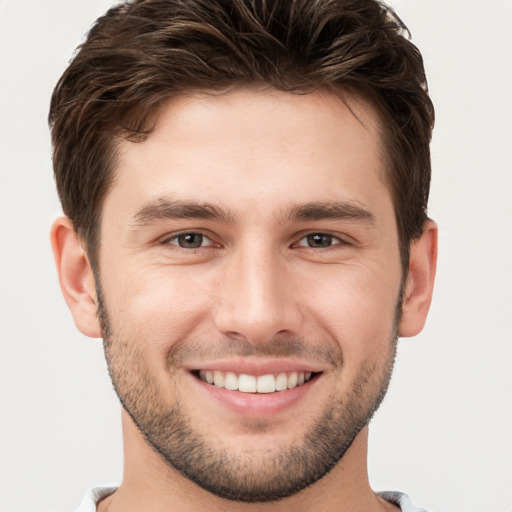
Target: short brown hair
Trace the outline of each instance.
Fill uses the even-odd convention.
[[[433,106],[429,97],[421,54],[409,40],[407,28],[392,10],[376,0],[136,0],[115,6],[96,22],[54,90],[49,117],[52,134],[54,173],[64,212],[72,221],[77,234],[85,240],[91,263],[96,265],[99,237],[99,222],[102,202],[113,179],[117,142],[121,139],[144,140],[151,132],[150,116],[166,99],[188,91],[221,91],[240,86],[265,86],[296,93],[308,93],[320,88],[352,92],[372,104],[378,111],[382,124],[382,139],[388,173],[388,182],[394,203],[403,267],[407,270],[410,243],[421,234],[425,221],[430,182],[430,141],[434,118]]]

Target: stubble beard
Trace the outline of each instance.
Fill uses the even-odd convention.
[[[380,361],[365,361],[349,391],[342,397],[331,397],[326,401],[323,412],[308,428],[302,441],[279,451],[255,452],[249,446],[247,451],[235,453],[219,445],[197,430],[178,397],[172,407],[166,407],[165,402],[159,394],[155,378],[150,375],[141,358],[124,339],[116,339],[98,286],[98,313],[104,338],[105,356],[114,388],[124,408],[151,446],[167,464],[204,489],[219,497],[242,502],[265,502],[277,500],[293,495],[322,478],[341,460],[362,428],[368,424],[387,392],[396,355],[397,331],[401,301],[397,303],[395,319],[389,342],[389,350]]]

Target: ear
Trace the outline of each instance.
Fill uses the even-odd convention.
[[[402,308],[402,314],[399,326],[399,337],[409,337],[418,334],[423,329],[431,302],[435,277],[437,258],[437,251],[438,231],[437,226],[434,222],[429,220],[426,224],[423,232],[419,239],[412,243],[410,250],[409,271],[405,287]]]
[[[96,292],[93,274],[88,258],[69,218],[63,217],[57,219],[53,224],[51,231],[51,243],[56,264],[61,289],[65,300],[70,310],[77,328],[84,334],[91,337],[102,337],[101,330],[97,315],[97,305]]]

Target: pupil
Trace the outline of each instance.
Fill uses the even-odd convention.
[[[323,234],[317,233],[318,234],[314,234],[308,235],[307,240],[308,238],[308,244],[312,247],[328,247],[332,245],[332,236],[327,234]]]
[[[203,240],[203,235],[196,233],[192,233],[190,234],[185,234],[179,236],[178,240],[180,247],[187,248],[196,248],[201,247]]]

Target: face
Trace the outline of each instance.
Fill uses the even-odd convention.
[[[387,388],[394,357],[402,277],[393,205],[385,180],[376,116],[370,108],[352,98],[348,106],[335,95],[317,92],[308,95],[246,90],[215,96],[192,96],[173,99],[161,110],[154,132],[144,143],[121,142],[114,183],[103,205],[97,282],[107,358],[114,385],[124,407],[149,442],[169,465],[218,496],[245,501],[264,501],[290,495],[319,479],[337,464],[379,404]]]

